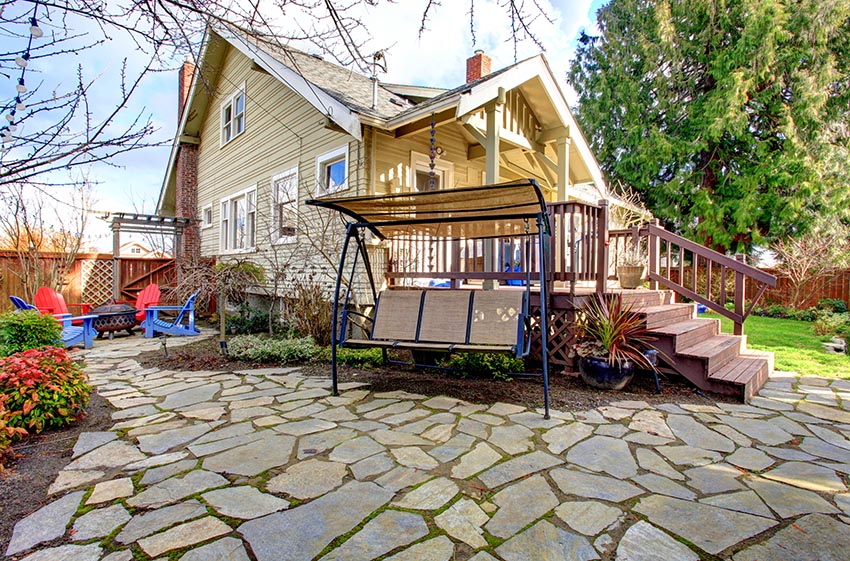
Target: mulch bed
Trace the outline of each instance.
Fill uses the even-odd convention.
[[[0,557],[4,553],[12,534],[15,523],[36,510],[56,499],[60,495],[48,497],[47,490],[55,479],[58,472],[70,462],[73,448],[80,433],[85,432],[108,430],[112,425],[111,414],[113,410],[106,400],[93,393],[90,399],[85,419],[61,430],[51,430],[16,443],[13,447],[14,455],[0,474]]]

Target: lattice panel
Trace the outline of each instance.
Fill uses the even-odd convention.
[[[98,305],[107,302],[112,298],[113,266],[111,260],[87,260],[82,262],[81,273],[81,283],[82,301]]]
[[[573,325],[574,311],[557,309],[549,311],[549,361],[551,365],[561,365],[573,371],[574,359],[569,357],[569,351],[574,341],[575,337]],[[542,351],[539,326],[540,307],[532,306],[530,312],[532,319],[532,334],[531,355],[533,359],[540,360]]]

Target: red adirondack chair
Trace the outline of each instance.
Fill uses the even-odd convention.
[[[135,315],[136,323],[139,324],[144,321],[146,313],[145,310],[151,306],[156,306],[160,303],[161,292],[159,286],[152,283],[145,287],[137,296],[135,303],[134,305],[129,302],[118,302],[133,305],[138,310]]]
[[[62,294],[47,286],[42,286],[35,292],[34,303],[40,312],[44,314],[72,316],[68,308],[71,307],[80,307],[80,315],[86,315],[91,307],[91,303],[67,304]],[[81,325],[82,321],[73,320],[72,324],[77,325]]]

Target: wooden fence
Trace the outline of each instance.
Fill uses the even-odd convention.
[[[97,306],[112,299],[113,260],[111,254],[79,254],[65,275],[66,283],[60,290],[68,303],[87,302]],[[176,285],[176,271],[174,259],[123,258],[119,258],[121,299],[133,301],[141,289],[150,283],[155,283],[165,290]],[[32,296],[25,288],[20,273],[21,269],[17,255],[11,251],[0,251],[0,312],[13,308],[7,296],[16,295],[31,301]],[[44,253],[40,258],[46,268],[51,266],[59,257]]]
[[[841,299],[850,303],[850,269],[839,272],[835,277],[828,279],[818,279],[813,285],[812,295],[805,302],[803,307],[811,307],[816,305],[819,300],[829,298]],[[779,276],[774,269],[764,269],[765,271],[778,276],[777,286],[766,290],[762,300],[763,305],[778,304],[786,306],[790,305],[791,283],[788,278]],[[753,289],[748,288],[748,292]]]

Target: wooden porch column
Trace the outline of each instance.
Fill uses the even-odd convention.
[[[743,317],[745,310],[746,276],[741,272],[736,271],[735,274],[734,300],[735,312],[739,317]],[[734,321],[733,335],[743,335],[743,322]],[[746,265],[746,255],[742,254],[735,254],[735,260]]]
[[[485,107],[486,118],[485,167],[485,180],[487,184],[497,184],[500,180],[499,168],[500,158],[500,132],[503,122],[503,110],[506,99],[506,92],[503,88],[499,88],[497,99]],[[495,241],[484,241],[484,272],[495,272]],[[485,288],[495,288],[495,281],[489,280],[484,283]]]
[[[600,295],[604,295],[606,291],[609,271],[609,253],[608,248],[609,226],[609,213],[608,202],[605,198],[597,203],[599,207],[599,213],[597,239],[597,281],[596,292]]]
[[[120,300],[120,263],[119,259],[120,249],[120,223],[113,222],[112,226],[113,236],[113,247],[112,270],[112,297],[115,301]]]
[[[567,137],[562,137],[557,139],[556,143],[558,164],[557,173],[557,201],[563,201],[567,200],[566,190],[569,183],[569,154],[571,139]]]

